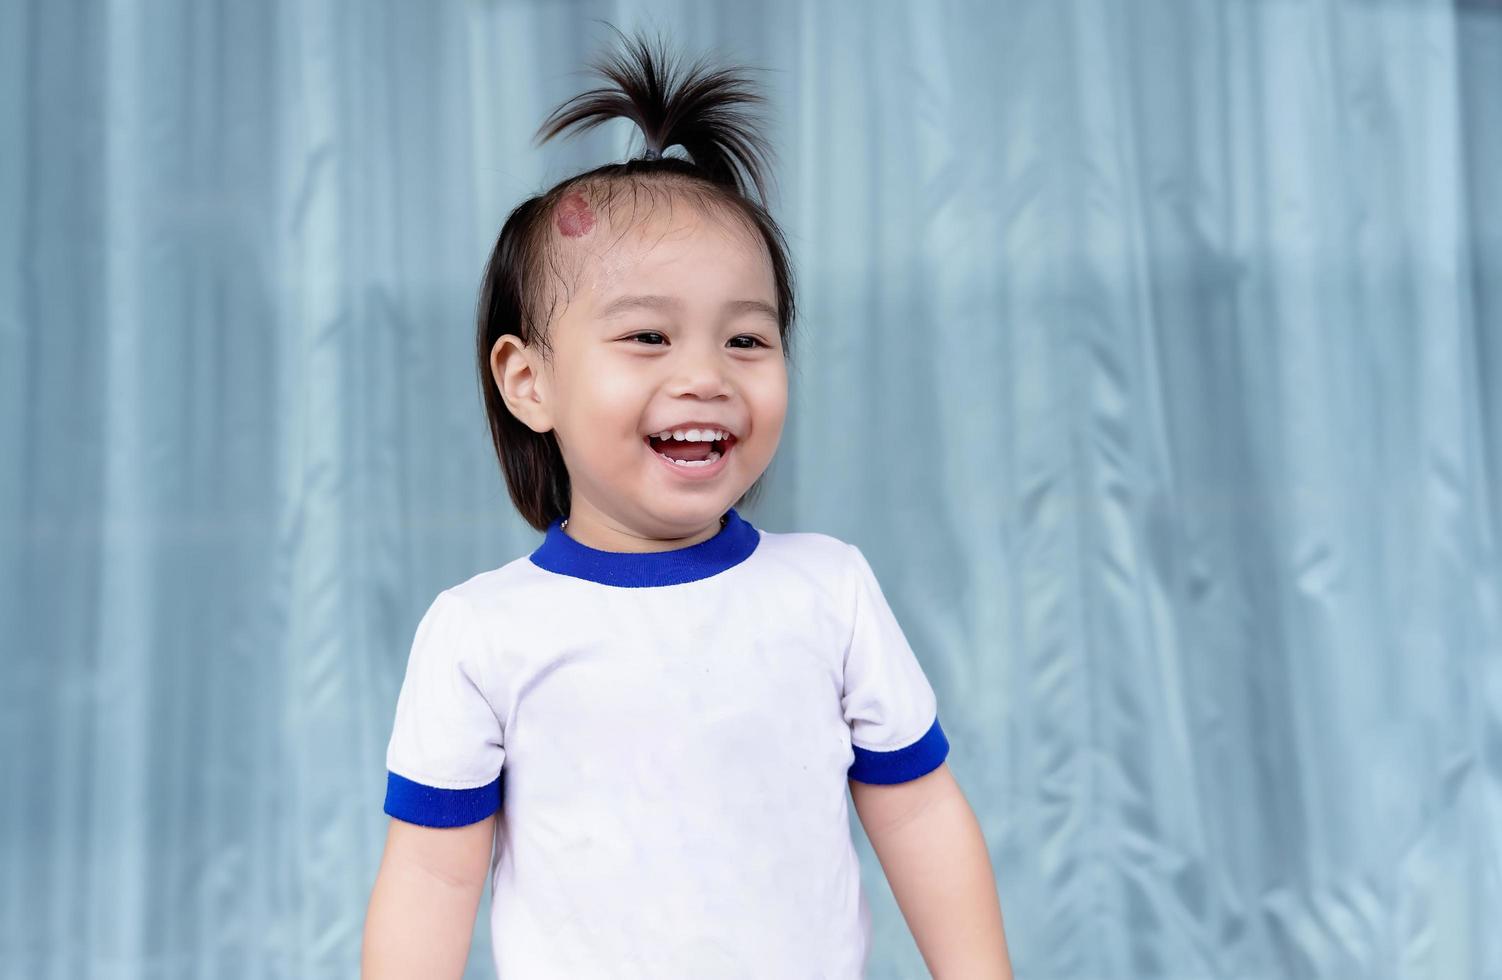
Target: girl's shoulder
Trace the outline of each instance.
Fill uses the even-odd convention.
[[[529,604],[541,601],[558,582],[559,577],[545,574],[524,555],[497,567],[481,571],[444,589],[443,593],[462,600],[478,613],[495,610],[501,607],[512,606],[527,608]]]
[[[772,532],[761,530],[762,538],[758,548],[766,562],[795,567],[805,575],[836,580],[844,579],[856,565],[857,548],[852,544],[827,533],[808,531]]]

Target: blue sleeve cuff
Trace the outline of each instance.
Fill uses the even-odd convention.
[[[465,789],[446,789],[433,787],[408,779],[388,770],[388,777],[384,813],[410,823],[436,827],[454,827],[472,824],[488,817],[500,808],[502,795],[501,784],[502,774],[485,786]]]
[[[909,746],[894,751],[875,751],[853,746],[854,761],[848,771],[848,778],[868,784],[895,784],[915,779],[937,768],[947,758],[949,744],[937,717],[926,734]]]

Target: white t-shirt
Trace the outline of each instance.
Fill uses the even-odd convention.
[[[860,550],[821,533],[775,533],[756,529],[731,509],[715,537],[679,550],[642,554],[603,552],[576,542],[554,521],[537,551],[440,592],[416,628],[388,748],[385,812],[410,823],[449,827],[470,824],[499,811],[491,871],[493,960],[500,980],[777,977],[859,980],[870,948],[870,917],[850,830],[846,779],[895,784],[928,773],[943,762],[950,746],[938,722],[935,695]]]

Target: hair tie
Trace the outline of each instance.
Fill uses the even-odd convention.
[[[661,158],[661,153],[656,149],[649,146],[646,150],[641,159],[646,160],[655,160]]]

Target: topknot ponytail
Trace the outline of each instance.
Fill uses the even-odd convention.
[[[539,144],[573,127],[572,136],[620,116],[638,125],[645,140],[645,156],[603,165],[563,180],[545,192],[523,201],[507,217],[486,265],[477,308],[476,361],[491,436],[513,503],[529,524],[541,532],[567,513],[571,502],[570,478],[554,432],[536,433],[509,411],[491,371],[491,353],[501,336],[512,335],[547,359],[553,357],[549,334],[559,299],[569,289],[570,257],[554,231],[554,219],[576,213],[581,193],[590,206],[613,220],[635,220],[639,188],[685,197],[695,206],[735,215],[764,243],[774,279],[783,356],[791,360],[791,333],[795,321],[794,278],[785,238],[766,206],[771,152],[746,109],[765,101],[736,69],[714,67],[702,57],[680,74],[660,38],[655,48],[640,37],[630,39],[612,26],[624,47],[591,65],[612,84],[585,92],[556,107],[536,133]],[[630,191],[631,216],[612,205],[623,187]],[[759,478],[735,506],[755,499],[762,485]],[[665,152],[675,145],[687,152],[688,160]]]
[[[761,204],[768,203],[767,182],[772,152],[744,109],[766,102],[740,73],[731,68],[715,68],[703,56],[681,75],[659,35],[655,51],[641,36],[631,39],[612,26],[626,50],[608,53],[590,66],[613,85],[583,92],[558,107],[540,126],[535,140],[539,145],[574,125],[581,133],[619,116],[634,121],[644,136],[647,161],[664,158],[669,147],[682,146],[695,166],[714,182],[747,196],[752,185]]]

